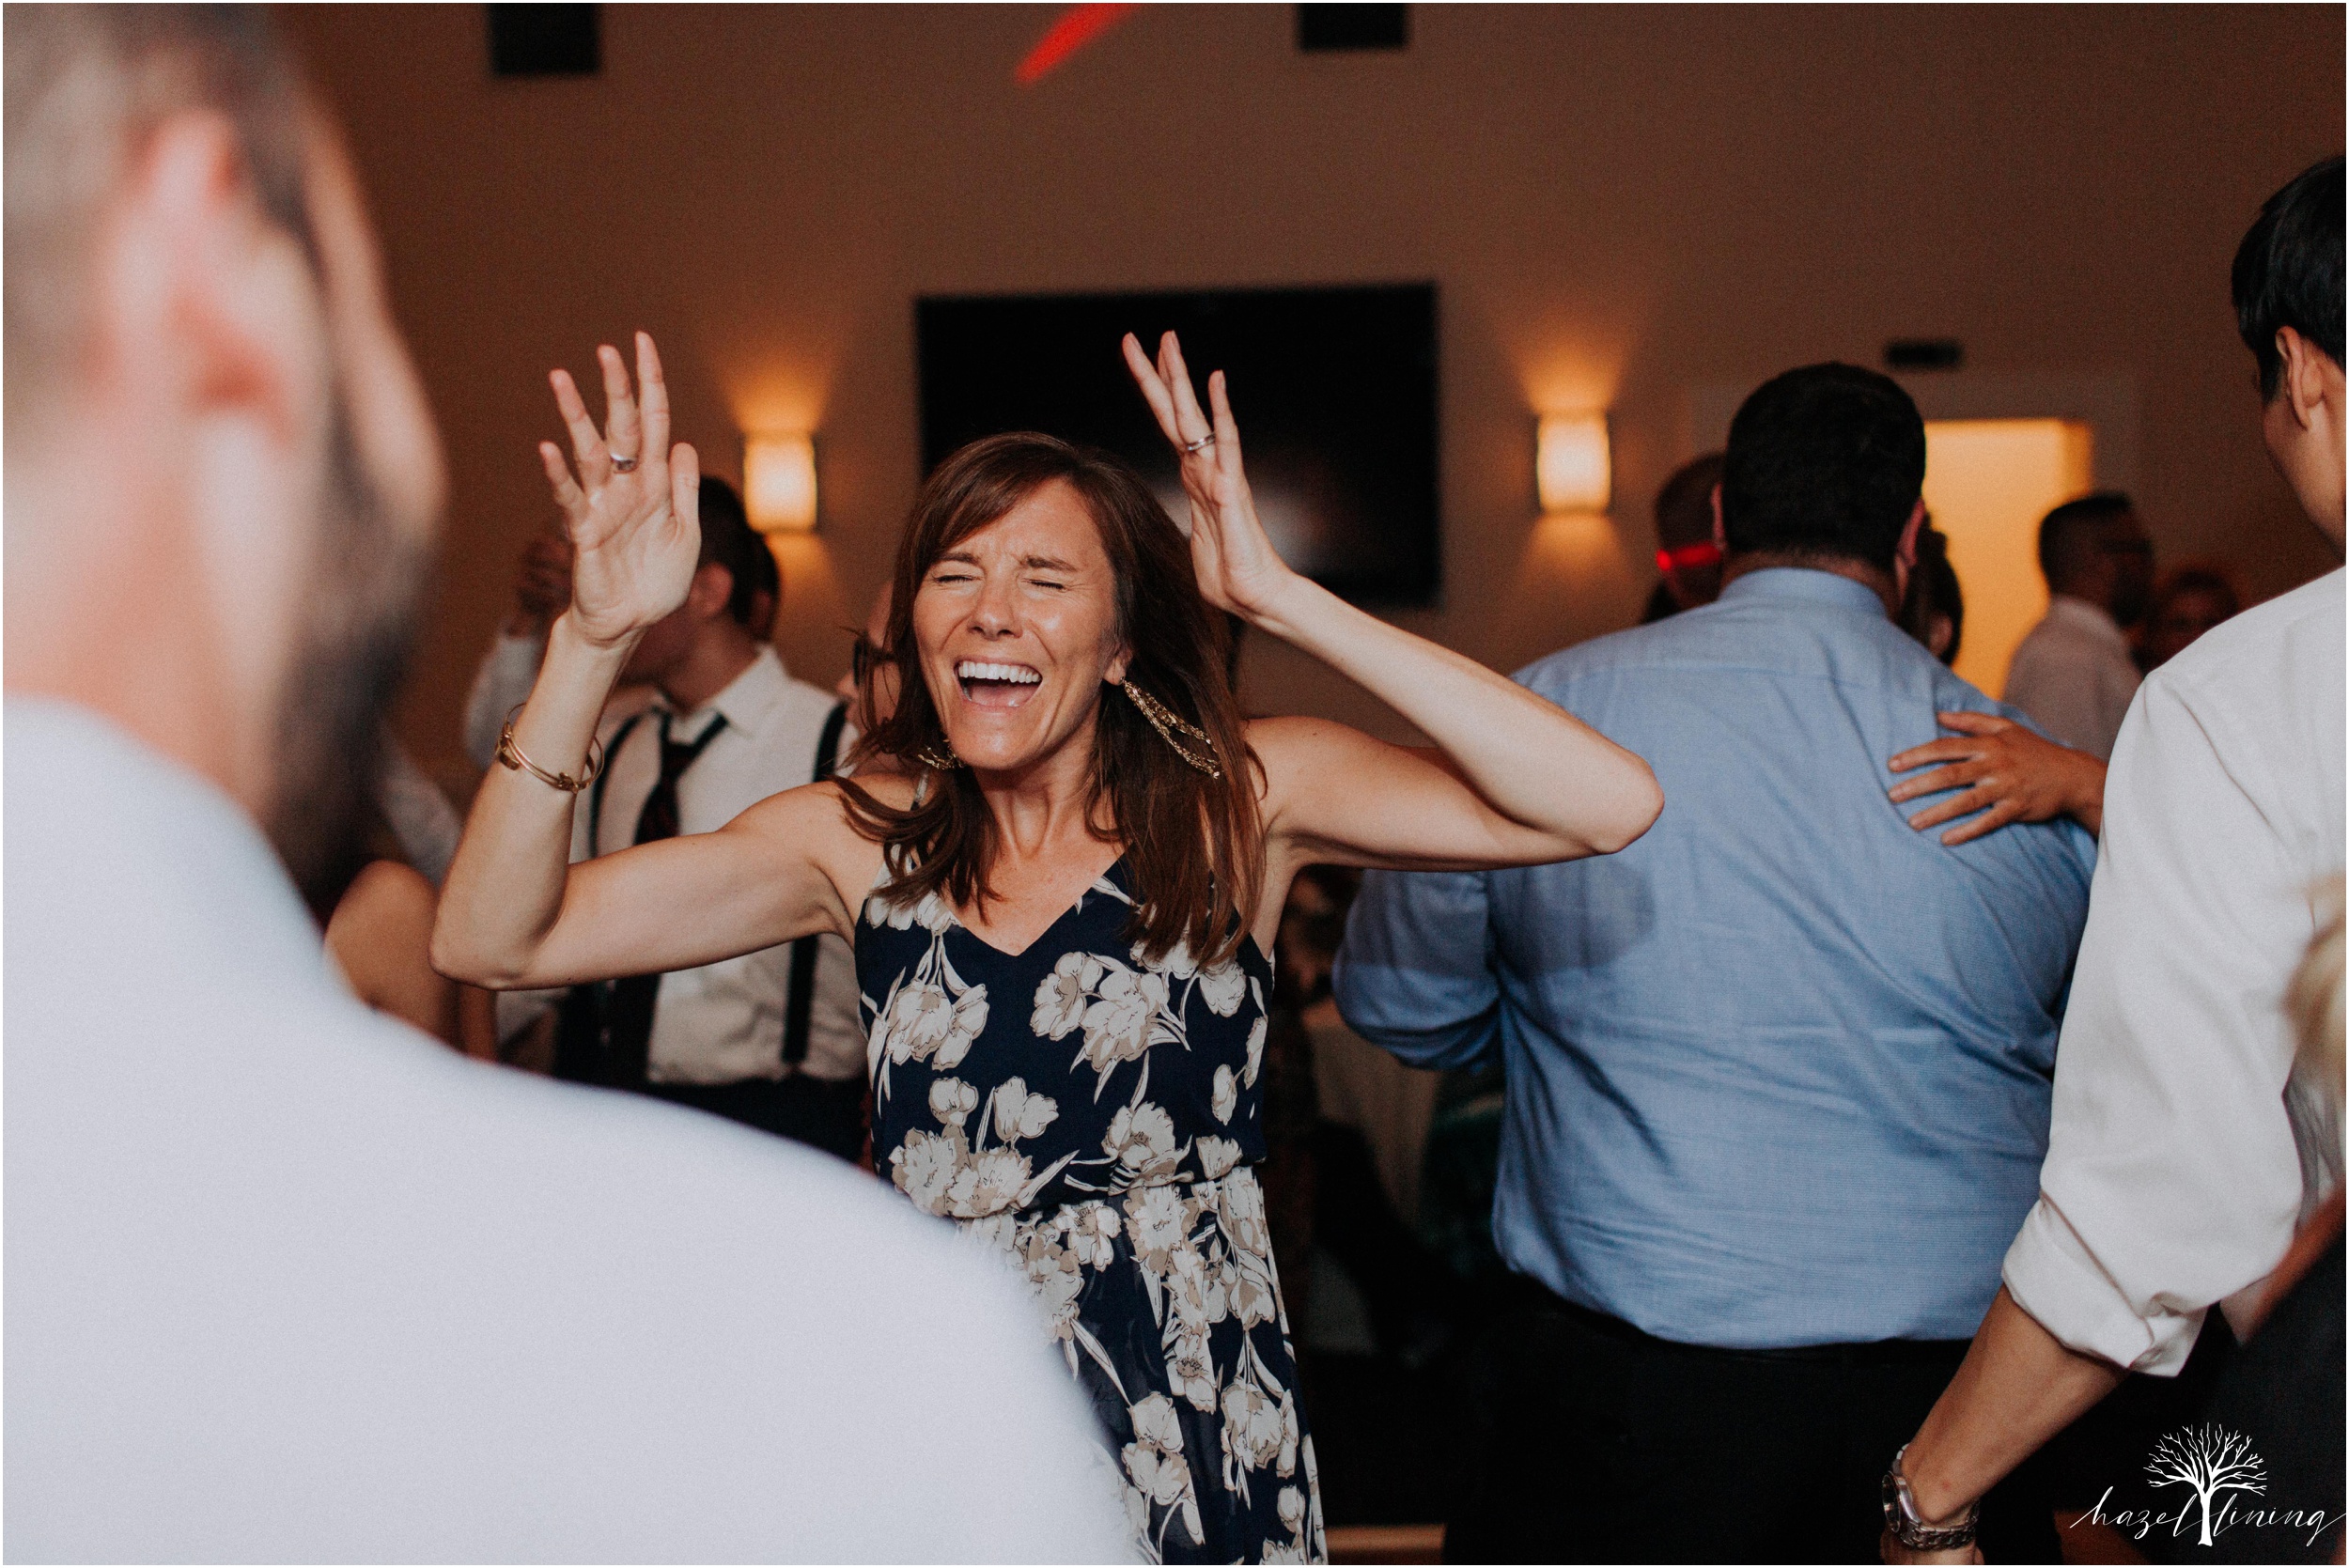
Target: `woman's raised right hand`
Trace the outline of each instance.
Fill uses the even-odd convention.
[[[570,463],[553,442],[540,442],[540,456],[574,550],[570,614],[574,630],[590,644],[619,644],[684,603],[696,567],[699,547],[697,456],[691,444],[669,445],[670,408],[658,353],[648,333],[635,335],[641,412],[622,356],[607,344],[597,350],[608,403],[605,428],[599,432],[568,372],[557,368],[550,379],[572,444]],[[614,456],[636,460],[624,471]]]

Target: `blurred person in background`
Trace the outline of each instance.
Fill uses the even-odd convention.
[[[2107,760],[2139,679],[2126,630],[2143,616],[2152,592],[2153,545],[2127,495],[2107,490],[2058,505],[2043,519],[2038,535],[2038,559],[2051,597],[2047,613],[2016,647],[2009,667],[2003,700],[2021,709],[2056,739]]]
[[[1713,493],[1719,484],[1723,456],[1711,452],[1685,464],[1669,477],[1656,499],[1654,517],[1658,542],[1657,562],[1660,578],[1642,613],[1641,625],[1713,601],[1720,593],[1722,551],[1714,527]]]
[[[646,706],[623,717],[607,711],[598,730],[602,768],[574,811],[571,858],[583,860],[664,836],[712,831],[764,798],[831,775],[853,739],[849,701],[790,676],[766,637],[780,584],[770,548],[751,527],[737,493],[723,479],[701,483],[699,563],[684,603],[643,637],[620,679],[651,689]],[[859,1019],[853,956],[837,937],[816,936],[710,965],[575,986],[562,1000],[554,1063],[555,1076],[665,1098],[856,1160],[863,1147],[864,1034]]]
[[[633,1097],[587,1094],[468,1061],[362,1006],[333,979],[303,900],[357,841],[445,490],[439,440],[389,309],[352,169],[261,8],[40,6],[5,12],[7,957],[5,1555],[20,1560],[629,1560],[1108,1559],[1121,1545],[1083,1471],[1085,1418],[1025,1339],[1033,1313],[1001,1281],[838,1163]]]
[[[2135,1371],[2177,1374],[2215,1305],[2236,1325],[2251,1319],[2295,1234],[2341,1180],[2341,1132],[2330,1099],[2295,1068],[2295,1041],[2281,1001],[2292,968],[2323,924],[2313,889],[2343,864],[2344,578],[2340,569],[2232,619],[2146,678],[2114,750],[2092,911],[2065,1010],[2050,1141],[2037,1199],[2004,1258],[2003,1281],[1954,1379],[1885,1475],[1887,1560],[1968,1560],[1976,1498]],[[2306,170],[2270,197],[2238,248],[2231,277],[2239,334],[2255,360],[2264,444],[2305,512],[2338,555],[2344,535],[2343,174],[2338,156]],[[2342,1421],[2337,1377],[2330,1421]]]
[[[1899,774],[1935,764],[1934,770],[1901,780],[1888,793],[1895,803],[1942,796],[1907,819],[1917,831],[1954,822],[1940,837],[1947,846],[1968,843],[2012,822],[2043,822],[2060,815],[2071,816],[2092,834],[2100,832],[2106,765],[2092,754],[2048,739],[2022,722],[1990,713],[1952,710],[1936,716],[1953,736],[1905,750],[1889,760],[1889,769]],[[1960,584],[1948,555],[1947,539],[1928,522],[1919,535],[1918,558],[1902,608],[1900,625],[1945,663],[1953,665],[1962,639],[1964,602]]]
[[[1953,666],[1961,647],[1965,609],[1962,587],[1949,557],[1948,537],[1934,526],[1929,512],[1918,535],[1916,559],[1897,619],[1899,625],[1946,666]]]
[[[1409,1063],[1450,1068],[1502,1061],[1507,1078],[1493,1234],[1517,1282],[1471,1490],[1454,1510],[1446,1555],[1462,1561],[1855,1560],[1868,1553],[1875,1526],[1819,1512],[1869,1503],[1880,1481],[1874,1443],[1911,1428],[1954,1368],[1997,1284],[1997,1258],[2034,1194],[2062,993],[2085,909],[2094,846],[2069,822],[2018,827],[1955,853],[1916,837],[1883,798],[1879,759],[1955,707],[2007,716],[1895,625],[1923,520],[1924,426],[1911,398],[1888,377],[1823,364],[1774,377],[1737,411],[1717,496],[1728,582],[1714,603],[1551,655],[1517,678],[1600,728],[1639,737],[1672,805],[1640,843],[1607,860],[1485,874],[1369,875],[1355,907],[1334,981],[1346,1020]],[[2008,1517],[2023,1550],[2054,1548],[2046,1512],[2020,1495]]]
[[[2210,563],[2187,563],[2165,572],[2154,594],[2137,642],[2137,662],[2146,674],[2157,669],[2206,632],[2242,612],[2242,595],[2230,572]]]
[[[701,556],[694,593],[638,647],[598,726],[604,768],[574,812],[573,857],[583,860],[664,833],[710,831],[765,796],[830,775],[855,738],[851,699],[789,677],[770,640],[782,585],[770,547],[751,526],[737,492],[722,478],[703,481]],[[661,1097],[857,1160],[864,1144],[863,1032],[857,1018],[853,961],[844,942],[817,938],[672,975],[639,975],[562,990],[502,993],[496,1001],[499,1037],[513,1042],[552,1006],[557,1013],[551,1067],[556,1077]],[[528,544],[516,582],[516,606],[476,675],[465,719],[469,747],[488,737],[487,760],[494,763],[498,733],[510,710],[526,697],[544,652],[552,595],[568,603],[572,551],[568,539]]]

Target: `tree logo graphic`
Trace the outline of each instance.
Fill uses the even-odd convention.
[[[2179,1484],[2192,1488],[2201,1512],[2200,1545],[2212,1545],[2218,1501],[2225,1493],[2238,1491],[2253,1496],[2264,1496],[2266,1479],[2263,1460],[2250,1449],[2248,1437],[2214,1423],[2188,1428],[2165,1436],[2153,1452],[2145,1467],[2157,1487]]]

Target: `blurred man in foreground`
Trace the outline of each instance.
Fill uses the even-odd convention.
[[[312,116],[264,14],[216,8],[10,8],[6,26],[8,1067],[6,1119],[6,1556],[46,1560],[1107,1559],[1120,1533],[1081,1484],[1089,1447],[1062,1377],[1013,1348],[1035,1338],[1014,1290],[838,1162],[645,1100],[569,1090],[465,1061],[365,1010],[333,982],[295,884],[334,859],[353,823],[443,499],[442,459],[416,380],[390,321],[356,188],[330,132]]]

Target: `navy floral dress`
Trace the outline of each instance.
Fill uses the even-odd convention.
[[[922,1210],[954,1219],[1023,1275],[1102,1429],[1105,1457],[1146,1561],[1308,1561],[1327,1557],[1312,1446],[1299,1405],[1295,1363],[1271,1258],[1264,1199],[1252,1167],[1265,1157],[1260,1082],[1271,969],[1251,937],[1232,961],[1203,969],[1180,947],[1153,963],[1126,934],[1135,904],[1122,860],[1022,954],[1008,955],[979,939],[935,895],[910,907],[868,898],[855,946],[873,1082],[875,1166]]]

